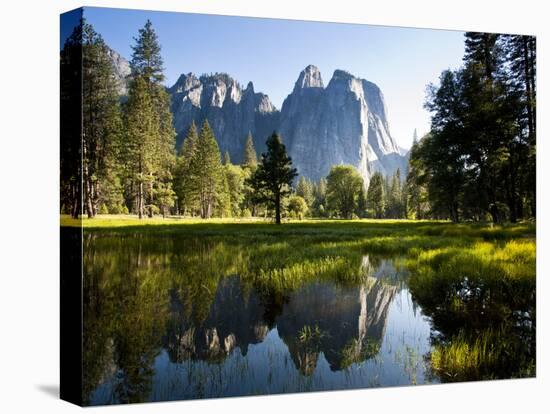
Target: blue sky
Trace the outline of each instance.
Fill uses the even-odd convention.
[[[268,94],[273,103],[280,108],[285,97],[290,93],[299,74],[309,64],[315,64],[320,70],[326,87],[335,69],[344,69],[357,76],[376,83],[384,93],[389,114],[390,131],[401,147],[410,148],[413,132],[416,127],[420,136],[429,130],[429,114],[423,108],[426,85],[437,80],[442,70],[460,67],[464,48],[464,32],[300,21],[116,9],[85,8],[84,16],[104,38],[108,44],[126,58],[130,58],[133,39],[148,17],[152,22],[161,43],[167,86],[173,84],[181,73],[196,73],[227,72],[243,85],[253,80],[255,90]]]

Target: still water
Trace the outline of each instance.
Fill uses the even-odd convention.
[[[314,246],[307,246],[308,254],[285,251],[285,243],[261,240],[245,244],[205,238],[200,239],[154,236],[110,236],[86,235],[84,269],[84,402],[91,405],[345,389],[432,383],[440,380],[430,372],[427,360],[435,330],[420,306],[413,300],[407,284],[409,276],[400,257],[382,257],[364,252],[334,259]],[[293,269],[294,273],[284,273],[281,268]]]

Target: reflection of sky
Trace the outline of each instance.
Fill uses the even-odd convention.
[[[216,72],[227,72],[243,84],[253,81],[256,91],[266,92],[279,109],[284,99],[291,91],[300,71],[310,63],[319,67],[326,87],[335,69],[343,69],[376,83],[384,92],[389,112],[391,130],[399,145],[409,148],[414,128],[421,134],[429,130],[429,115],[423,108],[426,84],[436,81],[441,71],[450,67],[455,68],[460,65],[463,52],[463,32],[389,27],[282,20],[115,9],[85,8],[85,16],[103,36],[108,44],[126,58],[130,58],[133,39],[148,17],[152,22],[161,42],[168,86],[173,84],[181,73],[193,72],[197,74]]]
[[[151,396],[152,401],[207,397],[247,395],[306,391],[314,391],[417,384],[429,382],[425,377],[424,355],[429,351],[429,341],[430,325],[418,308],[414,309],[412,299],[407,289],[403,289],[393,297],[388,312],[386,330],[379,353],[376,357],[339,371],[331,371],[329,364],[321,352],[315,370],[311,376],[301,375],[295,366],[287,346],[280,337],[277,328],[272,329],[261,343],[249,345],[246,357],[237,348],[220,364],[187,360],[180,364],[171,362],[166,351],[162,350],[156,359],[154,365],[155,372]],[[97,404],[109,402],[113,385],[113,381],[107,381],[94,392],[92,403]]]
[[[62,49],[64,45],[65,41],[72,33],[75,28],[79,23],[82,16],[82,9],[78,9],[62,14],[60,18],[60,49]]]

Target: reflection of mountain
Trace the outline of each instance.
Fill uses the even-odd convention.
[[[319,353],[323,353],[333,371],[340,370],[355,362],[359,362],[375,356],[383,339],[389,305],[397,290],[396,286],[386,283],[381,277],[395,268],[384,261],[378,266],[385,272],[374,272],[372,266],[364,270],[370,274],[360,286],[344,287],[328,282],[311,283],[290,294],[285,304],[268,302],[251,287],[247,287],[238,277],[228,277],[220,281],[206,319],[201,321],[186,317],[184,309],[191,305],[185,302],[190,299],[172,292],[170,320],[164,342],[172,361],[179,362],[190,359],[215,362],[224,360],[236,347],[245,356],[249,345],[261,342],[272,327],[274,318],[280,336],[287,345],[292,358],[300,372],[307,375],[315,370]]]
[[[342,369],[354,362],[359,362],[375,355],[383,338],[389,305],[398,288],[369,277],[359,288],[343,288],[327,283],[317,283],[311,284],[294,293],[278,321],[278,332],[288,346],[292,357],[298,369],[305,374],[311,374],[314,370],[319,352],[323,353],[333,371]]]
[[[188,359],[199,359],[212,361],[221,360],[235,348],[239,348],[244,356],[246,355],[249,344],[255,344],[263,340],[270,328],[264,320],[264,316],[267,307],[261,300],[254,290],[245,290],[238,277],[228,277],[220,281],[207,318],[203,322],[188,320],[184,315],[185,302],[188,298],[181,298],[173,293],[171,304],[171,316],[165,342],[171,359],[178,362]]]

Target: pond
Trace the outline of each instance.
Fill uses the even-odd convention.
[[[409,286],[409,271],[402,256],[385,256],[317,240],[296,245],[276,238],[260,238],[246,242],[210,237],[198,238],[156,235],[108,235],[84,234],[84,344],[83,348],[84,402],[90,405],[332,390],[433,383],[450,380],[430,366],[429,358],[437,344],[447,343],[459,329],[443,314],[423,310]],[[522,354],[534,352],[534,325],[524,321],[521,340]],[[473,375],[460,380],[478,379]],[[503,324],[492,321],[498,328]]]

